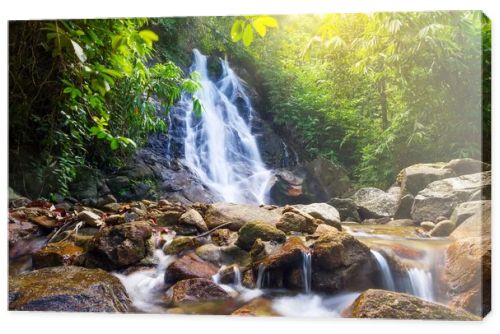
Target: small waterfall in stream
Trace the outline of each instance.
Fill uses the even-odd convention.
[[[264,287],[265,281],[267,278],[266,271],[266,267],[261,263],[258,268],[258,273],[257,277],[256,286],[257,289],[261,289]]]
[[[243,288],[242,281],[242,277],[240,268],[236,265],[234,265],[233,268],[234,277],[234,281],[233,283],[236,288],[241,290]]]
[[[172,131],[181,131],[180,137],[172,139],[177,141],[176,145],[183,147],[183,162],[207,187],[223,201],[237,203],[251,203],[260,204],[268,202],[269,181],[272,175],[271,171],[266,168],[260,154],[255,136],[251,133],[251,124],[254,111],[244,83],[233,71],[226,60],[221,60],[222,72],[221,78],[216,82],[210,79],[207,67],[207,57],[194,49],[194,60],[191,70],[199,73],[201,78],[201,87],[195,94],[203,106],[201,116],[195,115],[191,98],[188,94],[183,95],[180,102],[170,111],[169,119],[182,124],[181,130],[168,129]],[[167,146],[171,151],[172,146],[170,142]],[[171,157],[173,152],[166,152]]]
[[[434,294],[432,274],[429,272],[419,268],[410,268],[407,272],[409,280],[410,285],[408,290],[414,295],[426,300],[435,301]]]
[[[422,268],[416,267],[411,267],[406,270],[405,276],[395,279],[389,264],[384,256],[379,252],[371,249],[371,253],[374,255],[382,277],[383,289],[400,292],[405,292],[430,301],[435,301],[433,276],[431,272]]]
[[[311,254],[308,252],[303,252],[303,266],[302,271],[304,286],[304,290],[306,294],[312,293],[311,292],[312,270],[312,265],[311,267],[312,259]]]
[[[373,250],[371,250],[371,252],[374,256],[377,261],[382,277],[384,288],[388,290],[395,291],[396,291],[396,288],[391,270],[387,261],[383,255],[377,251]]]

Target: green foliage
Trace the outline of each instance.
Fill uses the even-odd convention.
[[[46,161],[46,167],[39,170],[52,170],[57,179],[54,186],[59,193],[66,194],[78,166],[87,164],[107,167],[130,154],[134,149],[143,144],[151,132],[166,131],[166,126],[159,114],[160,109],[166,112],[179,98],[182,92],[194,93],[199,87],[196,76],[185,79],[182,70],[168,59],[161,63],[151,64],[155,44],[160,37],[147,27],[148,21],[144,19],[119,19],[115,20],[79,20],[44,22],[29,28],[29,23],[19,22],[19,29],[29,30],[31,34],[38,33],[32,43],[32,55],[25,51],[22,41],[14,41],[10,46],[10,53],[24,52],[24,58],[44,57],[51,68],[45,80],[57,83],[50,89],[45,89],[47,110],[35,109],[35,100],[22,112],[37,121],[39,130],[36,134],[18,133],[15,141],[21,146],[30,146],[26,139],[43,138],[42,143],[36,143],[37,149],[27,148],[35,161]],[[10,72],[12,79],[26,86],[25,82],[45,69],[42,64],[27,70],[23,64],[14,63],[10,68],[19,70]],[[14,124],[22,123],[22,113],[16,113],[16,102],[24,99],[21,84],[19,91],[11,90],[11,118]],[[55,191],[46,187],[39,192],[44,193]],[[42,44],[45,49],[33,49]],[[52,56],[47,59],[46,53]],[[20,69],[22,74],[17,75]]]
[[[280,18],[281,28],[273,35],[255,43],[251,51],[268,92],[273,117],[297,142],[297,147],[303,147],[306,158],[322,156],[345,165],[362,184],[385,187],[392,183],[400,169],[414,163],[441,161],[459,157],[481,158],[481,76],[481,28],[487,35],[489,23],[477,12],[463,12],[392,13],[360,14],[335,14],[319,16],[291,16]],[[489,122],[488,102],[483,100],[483,127],[487,130]],[[487,92],[489,71],[483,74],[483,90]],[[488,36],[483,41],[483,48],[488,50]],[[484,59],[490,59],[486,51]]]
[[[254,31],[261,37],[267,36],[266,35],[268,28],[274,28],[278,27],[278,23],[275,18],[268,16],[244,16],[235,20],[231,28],[231,38],[233,42],[237,42],[241,40],[246,47],[250,46],[254,40]]]

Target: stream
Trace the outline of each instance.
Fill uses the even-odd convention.
[[[444,303],[448,302],[441,292],[440,277],[444,254],[448,241],[444,238],[421,238],[411,235],[414,229],[406,227],[393,227],[381,225],[349,225],[342,226],[346,231],[370,247],[379,267],[380,288],[393,291],[408,293],[429,301]],[[259,267],[255,289],[246,288],[242,283],[242,274],[237,266],[233,266],[235,280],[230,284],[221,284],[218,273],[211,278],[232,296],[239,307],[258,297],[262,297],[272,300],[272,310],[279,315],[301,317],[341,317],[343,310],[351,304],[364,289],[357,291],[343,291],[332,294],[328,294],[311,291],[311,278],[312,274],[311,257],[309,253],[303,255],[301,267],[303,279],[306,283],[303,291],[288,291],[284,289],[266,289],[269,274],[263,266]],[[168,287],[164,283],[164,273],[168,265],[176,259],[176,255],[165,255],[161,249],[156,249],[155,256],[158,264],[155,268],[140,270],[128,275],[115,273],[127,289],[136,312],[153,313],[166,313],[170,310],[162,303],[162,296]],[[209,305],[203,304],[190,306],[189,312],[199,312],[207,314],[223,314],[234,310],[235,304],[231,303],[227,305]],[[222,266],[219,272],[223,270],[226,266]]]

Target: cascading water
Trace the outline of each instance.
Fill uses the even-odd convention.
[[[312,293],[311,292],[312,270],[312,264],[311,266],[312,259],[311,254],[308,252],[303,252],[303,266],[302,271],[304,286],[304,290],[306,294]]]
[[[299,165],[298,155],[297,154],[293,149],[289,148],[285,141],[283,140],[282,139],[283,156],[281,163],[281,167],[283,168],[287,168],[292,167]]]
[[[202,102],[203,110],[200,117],[195,114],[190,96],[184,95],[176,107],[172,109],[170,116],[183,121],[183,160],[186,166],[222,201],[237,203],[267,203],[269,184],[272,174],[265,166],[260,154],[255,136],[251,133],[251,122],[254,111],[244,83],[234,72],[230,67],[227,61],[221,59],[222,73],[221,78],[216,82],[212,81],[209,76],[207,66],[207,57],[194,49],[194,62],[190,70],[200,73],[201,87],[194,95]]]
[[[446,296],[441,296],[439,284],[435,277],[440,277],[440,272],[444,259],[444,254],[448,241],[438,238],[423,239],[416,237],[400,236],[391,234],[391,228],[401,232],[403,227],[396,228],[382,225],[365,225],[354,228],[345,226],[346,231],[376,250],[370,250],[376,260],[381,277],[382,287],[387,290],[408,293],[429,301],[440,302],[446,302]],[[393,261],[397,264],[398,269],[390,268]],[[386,257],[391,256],[391,263]]]
[[[424,270],[420,268],[410,268],[407,272],[410,284],[409,289],[412,294],[426,300],[433,301],[436,299],[434,297],[432,273],[428,271]]]
[[[264,286],[265,281],[266,277],[266,267],[261,263],[258,268],[258,272],[256,284],[256,288],[258,289],[262,289]]]
[[[374,256],[376,260],[380,270],[382,277],[384,288],[388,290],[395,291],[396,289],[393,276],[391,270],[387,261],[383,255],[377,251],[373,250],[371,250],[371,252]]]

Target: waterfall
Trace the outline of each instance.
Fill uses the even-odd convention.
[[[221,60],[222,73],[220,79],[216,82],[210,79],[207,67],[207,57],[194,49],[194,60],[191,70],[199,73],[201,78],[201,88],[194,94],[201,102],[203,109],[200,117],[194,114],[191,97],[186,94],[182,96],[181,101],[170,111],[184,124],[176,124],[179,128],[176,139],[181,138],[183,149],[183,163],[222,201],[237,203],[254,203],[259,204],[268,202],[269,181],[272,175],[270,170],[265,167],[258,148],[256,139],[251,130],[251,124],[254,111],[244,83],[233,71],[226,60]]]
[[[238,265],[234,265],[233,267],[234,279],[234,283],[233,281],[234,286],[238,289],[242,289],[242,278],[241,271]]]
[[[407,270],[407,273],[410,285],[408,290],[412,294],[425,300],[434,301],[433,284],[433,280],[431,272],[418,268],[411,268]]]
[[[163,311],[162,307],[157,305],[161,292],[164,287],[164,278],[165,270],[171,262],[175,260],[175,256],[169,255],[165,255],[161,249],[157,249],[154,253],[154,256],[158,263],[155,268],[144,270],[139,270],[133,273],[126,275],[119,273],[114,273],[115,276],[120,279],[121,282],[126,289],[134,307],[139,310],[146,312],[162,313]]]
[[[312,270],[311,261],[312,261],[311,254],[308,252],[303,252],[303,266],[302,270],[304,286],[304,290],[307,295],[311,292]]]
[[[283,151],[283,155],[281,163],[281,167],[283,168],[287,168],[291,167],[296,166],[299,164],[298,156],[296,152],[292,149],[294,148],[289,148],[285,141],[281,140]]]
[[[261,263],[258,268],[258,272],[256,284],[256,288],[258,289],[262,289],[264,284],[264,279],[266,279],[266,270],[265,266]]]
[[[396,287],[394,281],[394,280],[390,267],[387,261],[383,255],[377,251],[373,250],[371,250],[371,252],[374,256],[377,262],[379,268],[382,275],[383,287],[388,290],[395,291],[396,291]]]

